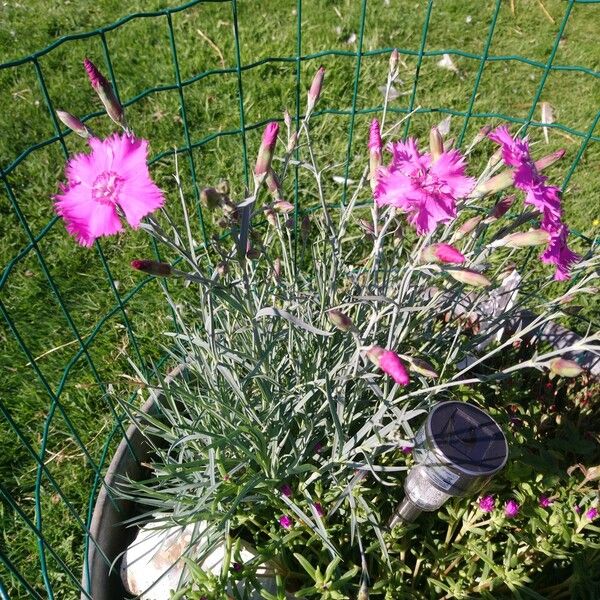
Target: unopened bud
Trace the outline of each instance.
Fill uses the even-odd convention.
[[[295,226],[295,220],[293,216],[286,220],[285,225],[288,229],[293,230],[294,230]]]
[[[290,135],[286,149],[287,154],[291,154],[296,147],[298,142],[299,137],[299,133],[298,132],[294,132]]]
[[[492,131],[492,127],[488,125],[482,127],[477,134],[476,134],[471,143],[471,147],[473,147],[478,144],[483,140],[487,138],[488,134]]]
[[[426,377],[433,378],[433,379],[438,378],[438,374],[430,363],[422,359],[418,358],[410,357],[406,357],[410,365],[412,370]]]
[[[125,129],[126,125],[123,108],[119,102],[111,85],[105,77],[89,59],[85,58],[83,63],[91,83],[92,87],[96,92],[103,104],[109,117],[117,124]]]
[[[280,182],[275,172],[271,169],[269,169],[265,181],[267,188],[271,194],[275,199],[279,198],[281,194],[281,187]]]
[[[452,237],[452,241],[457,241],[461,239],[473,231],[479,224],[482,220],[482,217],[480,215],[476,215],[463,223],[454,233]]]
[[[92,136],[91,130],[79,119],[73,115],[65,111],[57,110],[56,113],[61,122],[78,135],[86,139]]]
[[[325,70],[323,66],[320,66],[312,81],[310,88],[308,92],[307,110],[307,114],[310,114],[314,108],[321,94]]]
[[[200,199],[202,203],[207,209],[211,210],[215,210],[221,206],[223,201],[222,194],[218,192],[215,188],[208,187],[201,190],[200,195]]]
[[[444,144],[444,150],[445,152],[449,152],[454,147],[456,140],[456,138],[449,138]]]
[[[369,148],[369,165],[370,163],[369,178],[371,187],[374,191],[376,184],[376,179],[377,171],[381,164],[382,160],[382,142],[379,123],[377,119],[373,119],[370,128],[368,148]]]
[[[364,219],[360,219],[359,221],[359,225],[362,230],[370,237],[374,237],[375,232],[374,231],[374,227],[372,223],[371,222]]]
[[[224,195],[228,195],[230,191],[229,181],[225,179],[221,179],[217,185],[215,187],[216,191]]]
[[[504,197],[500,199],[492,209],[489,214],[484,221],[484,223],[490,223],[502,217],[511,207],[515,201],[516,197],[515,195],[510,195]]]
[[[309,215],[305,215],[302,220],[301,227],[301,238],[303,243],[306,244],[310,234],[311,223]]]
[[[151,260],[141,259],[136,259],[131,261],[131,267],[135,269],[154,276],[167,277],[171,276],[172,272],[171,264]]]
[[[281,261],[279,257],[278,257],[274,260],[273,267],[273,276],[276,282],[279,281],[281,273]]]
[[[370,348],[366,353],[366,355],[371,362],[376,366],[379,367],[379,363],[381,356],[385,353],[385,349],[381,347],[375,345]]]
[[[559,376],[566,377],[575,377],[584,371],[575,361],[561,358],[556,358],[549,362],[550,371],[554,374]]]
[[[509,235],[504,238],[493,243],[492,246],[506,246],[510,248],[520,248],[547,244],[550,240],[551,236],[547,231],[539,229],[534,229],[524,232],[517,232]]]
[[[269,171],[277,140],[279,130],[279,126],[277,122],[270,122],[267,125],[263,133],[262,139],[254,171],[256,176],[266,175]]]
[[[565,155],[566,151],[565,149],[560,149],[534,162],[538,171],[542,171],[544,169],[550,166],[559,160]]]
[[[265,216],[267,221],[270,225],[275,226],[277,225],[277,216],[275,212],[270,208],[268,207],[264,209]]]
[[[216,270],[220,277],[222,277],[226,275],[229,271],[229,267],[227,263],[225,262],[219,262],[216,267]]]
[[[394,80],[398,77],[399,73],[399,53],[397,49],[393,49],[390,55],[389,64],[389,76],[390,80]]]
[[[273,203],[273,208],[277,213],[284,214],[288,214],[294,210],[294,205],[287,201],[283,200],[279,200]]]
[[[512,169],[507,169],[484,182],[478,185],[472,193],[473,197],[481,197],[502,191],[513,185],[514,179],[514,173]]]
[[[344,332],[347,332],[353,329],[354,326],[352,320],[346,315],[342,312],[336,309],[330,309],[327,313],[328,318],[335,327]]]
[[[458,250],[449,244],[443,243],[438,243],[425,247],[421,253],[421,261],[426,262],[431,262],[451,264],[461,264],[465,262],[465,256]]]
[[[291,121],[291,116],[287,108],[285,108],[284,113],[284,122],[289,132],[291,128],[292,120]]]
[[[430,131],[430,136],[429,141],[432,164],[436,162],[444,151],[444,143],[443,138],[439,131],[436,127],[432,127]]]
[[[490,280],[480,273],[469,269],[453,269],[446,272],[455,280],[465,284],[477,287],[486,287],[491,285]]]
[[[259,250],[251,245],[249,241],[247,245],[246,257],[251,260],[255,260],[259,258],[261,254]]]

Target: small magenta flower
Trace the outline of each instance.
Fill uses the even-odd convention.
[[[323,82],[325,70],[323,66],[320,66],[312,81],[308,94],[307,110],[307,114],[311,113],[319,98],[321,93]]]
[[[539,499],[539,506],[543,508],[547,508],[554,503],[553,502],[553,501],[548,497],[544,495],[541,495]]]
[[[282,515],[279,519],[279,524],[285,529],[290,529],[292,526],[292,521],[290,517],[286,515]]]
[[[65,171],[68,182],[55,197],[55,211],[64,219],[67,230],[83,246],[92,246],[97,238],[116,234],[123,230],[121,215],[133,229],[139,228],[142,218],[163,206],[164,197],[162,192],[151,179],[147,164],[148,141],[124,134],[114,134],[102,141],[93,137],[89,139],[91,154],[77,154],[68,161]]]
[[[488,513],[493,511],[495,507],[495,498],[491,495],[480,498],[479,503],[479,508],[484,512]]]
[[[581,508],[579,505],[575,505],[574,504],[573,509],[576,514],[580,514],[582,509]]]
[[[586,511],[585,515],[587,519],[592,520],[596,519],[598,515],[598,511],[596,507],[592,507]]]
[[[279,131],[279,124],[276,122],[270,122],[267,125],[263,133],[262,140],[257,159],[254,171],[256,176],[266,175],[269,172]]]
[[[399,385],[405,386],[410,382],[408,371],[404,363],[396,353],[387,349],[379,358],[379,368],[391,377]]]
[[[291,497],[293,492],[291,487],[287,484],[281,485],[280,492],[289,499]]]
[[[413,450],[413,446],[408,445],[402,447],[401,450],[403,454],[407,455],[411,454]]]
[[[520,510],[520,505],[513,499],[511,499],[506,502],[504,509],[505,514],[507,518],[513,518],[517,516]]]
[[[234,562],[232,565],[232,568],[234,572],[238,572],[238,573],[242,571],[242,564],[238,562]]]
[[[83,63],[91,83],[93,89],[95,90],[103,104],[110,118],[117,124],[125,128],[126,126],[123,108],[119,102],[111,85],[105,77],[89,59],[85,58]]]
[[[322,506],[319,502],[316,502],[312,504],[315,511],[319,517],[323,517],[325,514],[325,513]]]

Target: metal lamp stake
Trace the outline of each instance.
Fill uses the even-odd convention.
[[[476,493],[498,472],[505,466],[508,456],[508,447],[506,439],[498,424],[484,411],[470,404],[452,401],[436,404],[417,433],[413,453],[416,464],[409,472],[404,485],[405,497],[390,520],[390,528],[400,522],[413,522],[421,512],[437,510],[450,497],[459,496],[463,497]]]

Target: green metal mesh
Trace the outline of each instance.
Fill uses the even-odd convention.
[[[99,364],[95,351],[101,337],[118,326],[118,341],[138,364],[147,370],[159,357],[147,354],[153,338],[147,331],[140,334],[141,320],[131,316],[139,312],[145,320],[154,308],[155,286],[146,278],[123,290],[115,273],[120,249],[98,241],[95,245],[96,258],[80,258],[72,273],[64,273],[54,262],[53,248],[66,237],[55,216],[42,223],[20,199],[30,197],[19,175],[41,152],[51,152],[45,166],[55,180],[65,159],[69,157],[72,134],[62,129],[55,115],[56,90],[48,89],[54,75],[43,68],[45,57],[79,42],[100,44],[104,66],[119,95],[123,83],[115,73],[111,39],[122,27],[145,20],[166,24],[163,38],[155,40],[148,52],[167,47],[174,78],[120,99],[128,111],[141,104],[147,112],[152,98],[173,93],[178,103],[183,143],[176,149],[162,149],[150,162],[158,168],[178,153],[187,161],[190,197],[195,204],[199,230],[205,240],[210,233],[199,202],[199,186],[207,181],[206,154],[228,139],[237,150],[234,159],[243,165],[240,175],[248,185],[250,136],[278,114],[249,118],[248,91],[255,99],[257,92],[246,81],[255,71],[290,66],[293,77],[293,115],[299,124],[309,78],[321,61],[331,59],[350,61],[351,84],[342,86],[341,106],[322,104],[314,119],[332,116],[341,119],[340,130],[346,141],[342,173],[351,177],[354,155],[363,151],[364,129],[358,128],[359,118],[380,113],[383,106],[361,101],[361,74],[378,58],[384,74],[392,47],[366,46],[370,26],[368,0],[356,4],[356,47],[306,52],[302,17],[311,6],[310,0],[287,2],[291,22],[285,24],[294,43],[289,55],[254,57],[244,55],[238,12],[244,0],[194,0],[183,5],[131,15],[93,31],[62,37],[47,47],[24,58],[0,65],[0,75],[20,69],[33,69],[42,102],[38,114],[50,125],[51,134],[36,141],[1,165],[3,219],[22,230],[21,241],[1,254],[6,261],[0,280],[0,306],[6,327],[2,339],[13,368],[30,381],[36,402],[45,397],[46,411],[18,419],[19,410],[10,400],[8,386],[2,385],[0,403],[2,442],[13,449],[15,476],[0,483],[5,534],[0,544],[0,594],[4,597],[74,597],[80,593],[80,569],[93,503],[112,449],[123,433],[122,416],[110,396],[115,376],[106,377],[106,364]],[[566,72],[596,83],[600,73],[589,67],[554,62],[572,13],[599,0],[570,0],[564,3],[564,12],[543,60],[491,53],[502,1],[483,3],[490,12],[489,27],[480,30],[481,53],[428,47],[428,36],[437,11],[433,0],[429,0],[396,17],[422,23],[419,36],[406,47],[398,40],[401,57],[414,62],[414,77],[407,96],[392,104],[389,111],[399,114],[415,113],[406,120],[404,135],[414,130],[415,120],[430,115],[452,115],[459,124],[457,141],[460,146],[468,133],[489,120],[510,121],[526,129],[543,125],[535,118],[549,76]],[[225,58],[221,68],[196,69],[185,77],[182,72],[176,20],[198,8],[229,11],[233,34],[233,56]],[[461,105],[418,106],[418,93],[424,61],[441,57],[446,53],[475,65],[471,89]],[[492,110],[476,110],[485,70],[497,64],[525,66],[538,82],[531,98],[520,98],[528,107],[523,117]],[[237,126],[222,128],[219,122],[206,123],[201,136],[190,119],[188,94],[216,78],[234,77],[230,104],[238,104]],[[60,315],[69,340],[61,348],[62,366],[48,374],[24,332],[36,322],[42,329],[49,315]],[[17,272],[30,262],[49,300],[41,313],[13,309],[11,283]],[[72,282],[78,278],[82,289],[88,276],[110,293],[113,305],[98,311],[93,328],[77,316],[77,290]],[[589,146],[600,141],[595,133],[600,117],[599,111],[585,128],[576,128],[556,121],[550,127],[571,137],[577,144],[562,184],[565,189]],[[68,473],[59,466],[72,453],[89,473],[85,489],[71,489]],[[69,539],[49,538],[44,524],[54,510],[68,523]],[[89,414],[90,426],[85,430],[71,418],[79,402]],[[296,167],[293,187],[296,212],[302,192]],[[37,556],[22,553],[26,543],[35,543]],[[100,111],[87,114],[82,120],[98,119]],[[345,183],[340,200],[345,203],[347,191]],[[132,55],[143,50],[131,48]],[[158,257],[158,247],[150,248]]]

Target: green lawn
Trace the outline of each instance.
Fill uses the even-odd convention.
[[[89,87],[81,61],[87,55],[106,72],[105,40],[119,93],[124,103],[142,95],[126,112],[136,133],[150,139],[153,156],[219,134],[191,152],[198,186],[211,185],[224,176],[230,179],[235,199],[243,198],[244,178],[239,92],[242,88],[248,157],[254,157],[261,131],[251,126],[296,108],[297,6],[293,0],[238,0],[237,19],[241,64],[262,63],[238,74],[232,2],[203,2],[182,12],[134,19],[104,35],[69,41],[33,61],[0,70],[0,167],[6,172],[0,194],[0,262],[5,268],[0,298],[5,316],[0,334],[0,409],[0,471],[3,495],[1,552],[41,596],[45,597],[35,538],[22,518],[35,519],[36,496],[41,505],[43,536],[78,579],[82,554],[82,536],[73,512],[85,521],[93,473],[82,446],[97,463],[112,425],[110,391],[119,396],[138,392],[128,358],[149,364],[161,356],[162,332],[169,320],[154,282],[131,296],[140,280],[127,266],[132,258],[151,256],[154,250],[141,232],[111,239],[92,249],[78,248],[53,216],[51,197],[62,175],[66,152],[83,151],[86,143],[72,135],[23,153],[56,135],[48,107],[61,108],[82,116],[99,110],[98,101]],[[359,85],[354,87],[362,7],[360,0],[304,0],[302,8],[301,73],[301,111],[309,82],[320,63],[326,67],[326,83],[319,107],[326,113],[315,121],[319,143],[334,165],[347,158],[351,109],[356,107],[350,176],[363,166],[367,124],[372,115],[359,112],[381,105],[390,47],[406,50],[393,110],[419,106],[427,111],[412,117],[410,133],[421,136],[448,111],[466,112],[470,104],[496,3],[482,0],[438,1],[432,9],[417,86],[413,89],[427,5],[423,0],[370,0],[366,10]],[[569,2],[526,0],[515,0],[514,14],[508,1],[501,3],[488,57],[525,56],[533,65],[511,58],[486,63],[472,107],[474,115],[499,114],[527,120]],[[548,146],[537,126],[530,130],[540,156],[561,147],[568,153],[548,174],[560,185],[582,146],[580,132],[588,136],[600,105],[600,4],[575,3],[556,49],[553,65],[585,67],[587,73],[561,68],[549,71],[539,100],[552,104],[559,128],[551,128]],[[0,9],[0,62],[6,63],[43,48],[59,37],[103,27],[129,12],[159,10],[177,3],[159,0],[46,2],[5,2]],[[574,229],[591,238],[600,231],[600,205],[596,184],[600,165],[600,143],[591,140],[567,185],[564,202],[567,219]],[[76,585],[49,553],[47,569],[57,598],[76,598]],[[175,201],[173,155],[166,154],[152,166],[155,179]],[[32,597],[5,565],[0,567],[0,579],[12,599]],[[442,49],[459,49],[471,56],[452,56],[458,72],[438,67]],[[467,121],[467,141],[482,125],[499,123],[502,119],[475,115]],[[188,156],[180,158],[190,207],[196,207]],[[47,441],[43,458],[47,471],[37,483],[36,462],[14,428],[36,454]],[[94,116],[89,124],[101,134],[111,131],[105,116]],[[341,199],[342,186],[328,181],[330,202]],[[177,90],[174,50],[184,90]],[[460,133],[465,119],[453,118],[453,133]],[[70,509],[48,480],[55,478]],[[10,497],[19,506],[22,516],[4,500]],[[189,84],[189,80],[206,71],[217,71]],[[313,203],[300,189],[299,204]],[[533,120],[540,120],[539,104],[533,110]],[[337,53],[311,57],[330,48]],[[342,165],[331,172],[343,176]],[[32,236],[37,244],[28,250]]]

